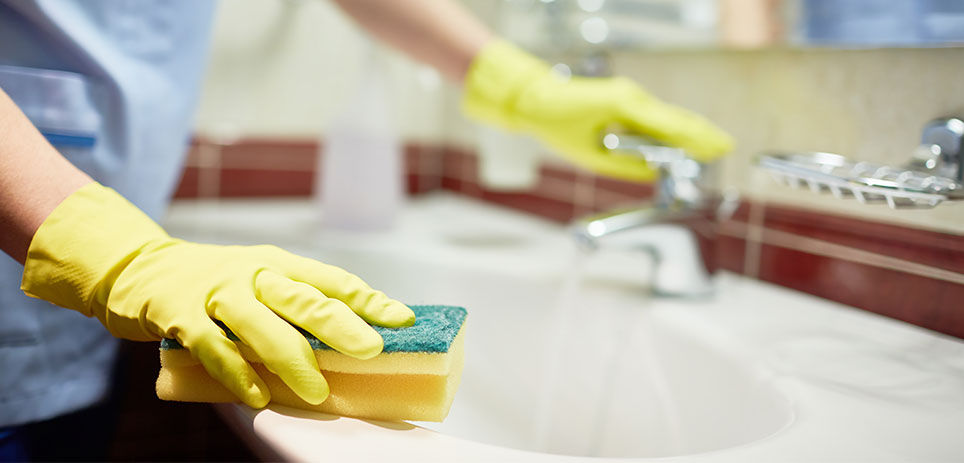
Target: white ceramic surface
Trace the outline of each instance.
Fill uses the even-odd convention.
[[[561,226],[459,197],[432,195],[409,202],[394,231],[363,234],[321,230],[311,203],[299,201],[176,202],[165,223],[171,234],[188,239],[222,243],[270,243],[349,269],[392,296],[411,304],[431,303],[463,305],[469,309],[465,368],[462,385],[445,423],[390,424],[335,417],[277,407],[257,411],[239,406],[219,407],[238,429],[247,432],[276,457],[293,460],[368,461],[387,457],[395,461],[527,461],[597,457],[673,457],[682,461],[960,461],[964,456],[964,342],[830,302],[730,274],[719,275],[713,297],[691,300],[651,298],[642,284],[650,267],[644,255],[604,249],[593,255],[581,257]]]

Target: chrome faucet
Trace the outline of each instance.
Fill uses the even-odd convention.
[[[603,139],[603,144],[609,151],[637,155],[646,159],[648,164],[659,171],[658,189],[653,200],[642,205],[612,211],[576,220],[571,226],[572,233],[583,247],[590,250],[602,247],[636,249],[651,253],[654,263],[654,275],[650,286],[654,294],[670,296],[697,296],[710,294],[712,290],[710,273],[704,263],[698,240],[692,229],[681,222],[712,220],[714,215],[707,213],[717,200],[709,195],[707,169],[712,167],[689,158],[683,150],[659,145],[645,137],[609,133]],[[725,195],[716,209],[716,218],[730,216],[738,204],[738,199],[734,194]]]

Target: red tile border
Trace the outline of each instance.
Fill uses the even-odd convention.
[[[178,185],[175,190],[174,195],[175,198],[197,198],[199,191],[198,179],[199,175],[199,168],[187,166],[183,169],[181,178]]]
[[[233,145],[222,147],[221,166],[227,168],[275,170],[282,170],[311,172],[316,169],[319,149],[318,143],[307,143],[300,144],[292,144],[277,148],[266,143]]]
[[[543,164],[539,169],[539,174],[541,178],[550,178],[572,183],[576,182],[578,173],[574,170],[549,164]]]
[[[919,263],[964,274],[964,236],[917,229],[795,208],[777,205],[766,204],[764,226],[770,229],[779,230]]]
[[[761,250],[759,279],[890,317],[950,335],[964,338],[964,285],[957,284],[911,274],[764,244]]]
[[[616,209],[629,207],[642,204],[649,200],[649,198],[642,198],[598,189],[594,189],[593,193],[592,210],[596,213],[600,213]]]
[[[198,142],[195,138],[189,145],[187,154],[186,154],[184,162],[184,169],[200,166],[200,161],[197,144]]]
[[[643,199],[651,198],[655,192],[653,184],[633,182],[597,176],[595,179],[595,188],[617,193],[634,198]]]
[[[746,240],[742,238],[719,234],[716,239],[715,248],[715,262],[718,268],[724,269],[728,271],[740,274],[744,274],[745,264]]]
[[[539,175],[535,184],[529,189],[520,193],[530,194],[536,196],[544,197],[572,203],[576,201],[576,190],[575,177],[570,178]]]
[[[566,223],[572,220],[574,213],[574,206],[571,202],[567,202],[525,193],[508,193],[488,191],[479,189],[476,197],[482,200],[527,212],[561,223]]]
[[[308,196],[312,194],[315,173],[299,171],[243,169],[222,169],[220,173],[220,197],[264,197],[287,196]]]
[[[306,139],[282,140],[255,138],[246,138],[227,145],[218,145],[204,139],[194,139],[186,162],[187,166],[202,167],[198,149],[202,148],[216,151],[219,155],[218,163],[223,167],[243,169],[283,170],[298,171],[315,171],[317,164],[317,156],[321,147],[318,141]]]
[[[440,188],[444,190],[455,192],[459,192],[462,187],[462,181],[458,179],[450,177],[442,177],[440,183]]]
[[[729,218],[728,220],[739,222],[748,222],[752,205],[750,201],[741,198],[737,207]]]

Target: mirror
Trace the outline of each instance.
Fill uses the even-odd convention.
[[[558,53],[562,50],[570,52],[597,49],[673,48],[759,48],[776,46],[850,48],[879,47],[931,47],[964,45],[964,1],[958,0],[502,0],[496,15],[496,29],[510,39],[537,52]]]

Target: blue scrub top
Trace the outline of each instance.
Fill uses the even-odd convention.
[[[188,143],[215,5],[213,1],[183,0],[0,0],[0,86],[67,159],[101,183],[114,188],[155,219],[163,212],[176,184]],[[23,266],[6,256],[0,257],[0,428],[56,417],[94,404],[107,394],[118,344],[96,320],[24,295],[19,288]]]

